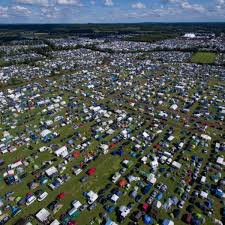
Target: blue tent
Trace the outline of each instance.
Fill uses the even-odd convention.
[[[162,223],[162,225],[169,225],[170,224],[170,220],[168,219],[164,219]]]
[[[104,224],[107,225],[111,225],[113,223],[111,222],[113,221],[109,220]]]
[[[153,218],[147,215],[145,215],[144,218],[144,223],[147,224],[153,224]]]
[[[108,213],[112,213],[114,210],[114,206],[108,206],[110,205],[106,206],[105,208]]]
[[[112,76],[111,79],[113,82],[117,81],[118,79],[118,77],[116,76]]]
[[[223,194],[224,194],[223,191],[217,188],[215,192],[215,194],[218,198],[222,198]]]
[[[200,220],[196,218],[192,218],[192,224],[195,225],[200,225],[201,224]]]
[[[21,209],[17,207],[13,206],[11,206],[12,215],[14,216],[20,213],[21,211]]]
[[[157,195],[156,199],[159,200],[161,200],[163,196],[163,193],[161,192]]]
[[[197,161],[198,159],[198,157],[194,155],[191,157],[193,161]]]
[[[195,225],[200,225],[201,223],[198,217],[196,216],[198,215],[194,215],[192,218],[192,224]]]
[[[68,144],[72,145],[74,143],[72,139],[70,139],[69,141],[68,139]]]
[[[130,152],[131,157],[136,158],[137,157],[137,153],[136,153],[132,151],[133,152]]]
[[[118,155],[122,156],[124,153],[123,149],[121,149],[118,151]]]
[[[112,155],[115,155],[113,156],[117,155],[118,151],[117,153],[117,150],[114,150],[112,153]]]
[[[213,205],[211,200],[209,199],[206,201],[205,202],[206,207],[207,207],[211,209]]]

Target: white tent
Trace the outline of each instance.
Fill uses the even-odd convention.
[[[57,168],[53,166],[51,167],[44,172],[48,175],[46,176],[50,176],[49,177],[58,172]]]
[[[56,219],[49,225],[60,225],[60,222]]]
[[[182,168],[181,167],[181,164],[175,161],[172,163],[172,166],[178,169]]]
[[[56,156],[62,156],[63,158],[67,156],[68,155],[68,151],[66,146],[64,146],[55,151]]]
[[[89,198],[88,203],[91,204],[92,204],[97,200],[98,196],[95,192],[91,191],[90,190],[87,194],[88,200]]]
[[[40,134],[43,138],[44,137],[52,133],[51,132],[51,131],[47,129],[43,130]]]
[[[120,197],[115,194],[113,194],[111,198],[111,201],[115,203],[118,201],[119,198]]]
[[[43,223],[48,220],[49,216],[50,216],[50,212],[44,208],[42,208],[36,215],[36,217],[39,221]]]
[[[200,196],[203,198],[207,198],[208,197],[208,193],[203,191],[201,191]]]
[[[81,201],[75,200],[72,202],[73,207],[77,209],[81,208],[79,207],[83,205],[79,202]]]

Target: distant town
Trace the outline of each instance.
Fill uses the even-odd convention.
[[[25,225],[87,225],[91,224],[116,225],[156,224],[163,225],[202,225],[225,225],[225,57],[225,34],[219,26],[218,31],[207,29],[203,23],[202,29],[194,25],[184,29],[176,27],[176,33],[165,31],[165,33],[143,32],[117,31],[109,32],[105,27],[103,32],[90,32],[86,30],[79,33],[70,31],[65,34],[60,31],[30,31],[4,27],[0,29],[0,105],[1,113],[0,136],[0,224]]]

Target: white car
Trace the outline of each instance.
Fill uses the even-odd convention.
[[[27,199],[26,204],[27,206],[31,205],[34,201],[36,201],[37,198],[33,195],[31,196]]]
[[[43,192],[38,198],[37,200],[40,202],[44,200],[48,195],[48,193],[47,192]]]

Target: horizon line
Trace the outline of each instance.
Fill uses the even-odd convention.
[[[0,23],[0,26],[11,25],[86,25],[91,24],[96,25],[103,24],[107,25],[114,24],[142,24],[146,23],[153,24],[192,24],[199,24],[216,23],[225,24],[225,22],[219,21],[193,21],[195,22],[187,21],[178,21],[174,22],[107,22],[109,23],[103,22],[95,22],[77,23],[54,23],[56,22],[50,23]]]

